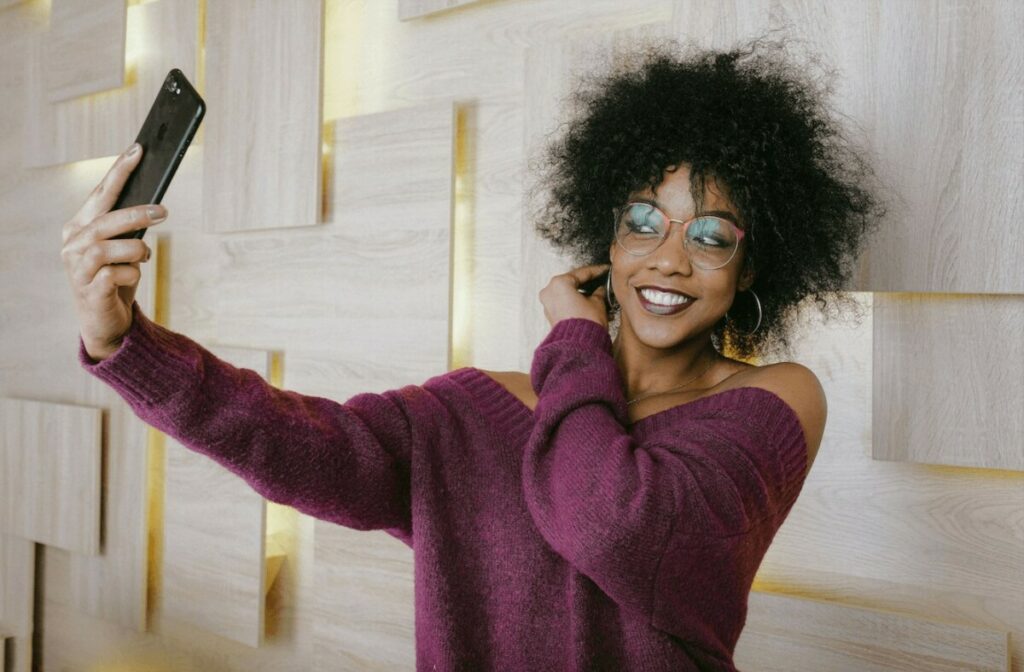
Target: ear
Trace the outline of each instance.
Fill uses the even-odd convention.
[[[755,279],[755,275],[753,267],[749,260],[745,260],[740,276],[738,284],[738,291],[747,291],[753,284]]]

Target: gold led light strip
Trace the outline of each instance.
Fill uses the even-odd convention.
[[[474,145],[472,141],[475,109],[464,105],[457,105],[456,110],[454,143],[452,233],[450,241],[450,260],[451,264],[449,314],[449,371],[472,364],[472,325],[471,316],[473,276],[474,222]]]

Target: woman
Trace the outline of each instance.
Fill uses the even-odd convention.
[[[581,90],[566,135],[551,146],[545,179],[551,193],[539,231],[586,265],[552,279],[539,296],[553,329],[536,350],[530,374],[463,368],[384,394],[359,394],[343,404],[270,387],[255,372],[228,365],[186,337],[151,323],[132,299],[148,249],[140,240],[106,240],[167,216],[162,205],[108,211],[141,152],[122,156],[65,229],[63,254],[81,323],[81,366],[117,389],[141,419],[228,467],[269,499],[351,528],[385,530],[414,548],[417,668],[425,670],[731,670],[752,580],[768,546],[796,500],[820,442],[827,409],[814,373],[794,362],[758,367],[738,360],[782,348],[797,303],[810,296],[824,305],[842,285],[878,207],[864,186],[871,173],[845,145],[823,109],[823,93],[788,65],[781,47],[756,43],[742,51],[680,54],[671,47],[656,49]],[[578,290],[610,269],[607,284],[588,296]]]

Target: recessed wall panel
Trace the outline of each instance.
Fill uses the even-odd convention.
[[[100,551],[101,433],[102,413],[101,409],[3,397],[0,401],[0,532],[9,534],[83,554],[96,554]]]
[[[413,555],[408,546],[382,531],[357,531],[322,521],[316,521],[314,562],[317,600],[315,606],[315,671],[324,672],[340,669],[365,670],[413,670],[415,666]]]
[[[52,0],[49,31],[45,41],[45,68],[47,99],[52,103],[119,87],[124,84],[126,9],[126,0],[92,0],[86,3],[79,0]]]
[[[204,220],[209,231],[218,232],[312,226],[320,222],[321,166],[321,93],[323,14],[323,0],[299,0],[287,3],[271,2],[249,3],[209,2],[206,11],[206,98],[210,112],[205,118],[206,140],[204,155]]]
[[[348,270],[335,286],[347,288],[350,305],[348,327],[342,327],[346,346],[336,370],[315,359],[316,348],[286,368],[287,387],[342,399],[359,392],[379,392],[406,384],[419,384],[449,368],[449,332],[450,260],[454,116],[451,102],[338,120],[334,128],[334,176],[330,193],[331,225],[339,228],[350,243],[345,254],[334,258],[338,268]],[[318,670],[343,669],[405,669],[414,667],[413,604],[413,569],[411,549],[383,531],[355,531],[317,520],[315,538],[316,592],[315,659]],[[324,380],[342,378],[343,369],[351,371],[348,384]]]
[[[327,220],[322,227],[221,236],[216,247],[201,239],[180,252],[203,260],[207,273],[180,275],[191,305],[216,305],[216,330],[209,329],[210,340],[287,350],[284,386],[309,394],[344,399],[363,391],[379,391],[403,384],[417,384],[446,369],[448,357],[454,113],[450,102],[336,120],[330,127],[334,140],[330,154]],[[252,334],[260,334],[259,343],[253,343]]]
[[[860,672],[887,672],[894,669],[914,670],[918,672],[943,672],[954,669],[968,669],[983,672],[1009,672],[1009,636],[1007,632],[942,621],[916,618],[894,612],[871,609],[822,600],[753,591],[750,595],[746,624],[736,648],[735,659],[737,667],[765,672],[817,672],[821,670],[856,670]]]
[[[875,459],[1024,471],[1024,337],[1024,295],[877,294],[874,298],[873,453]]]
[[[177,67],[196,85],[197,79],[196,58],[199,32],[197,0],[160,0],[137,4],[126,7],[126,51],[132,74],[125,86],[99,94],[50,103],[46,85],[47,33],[33,36],[32,55],[22,64],[25,69],[24,105],[29,106],[25,116],[24,163],[26,167],[40,167],[118,154],[126,149],[135,138],[168,72]],[[201,139],[202,130],[194,143]]]
[[[124,400],[101,381],[83,371],[79,371],[91,398],[103,399],[108,405],[109,420],[105,437],[103,528],[103,554],[94,556],[69,554],[66,572],[62,569],[69,582],[70,604],[77,611],[90,617],[104,620],[131,631],[145,631],[147,613],[148,529],[150,473],[149,451],[156,432],[136,417]],[[154,254],[150,261],[141,265],[142,276],[135,298],[148,316],[155,317],[157,285],[166,245],[158,243],[154,231],[145,237]]]
[[[0,533],[0,637],[30,637],[32,632],[33,618],[35,571],[35,542]]]
[[[166,616],[250,646],[257,646],[262,642],[264,631],[264,568],[266,528],[266,502],[248,484],[208,457],[195,453],[168,436],[166,443],[163,566],[163,612]],[[269,355],[268,351],[210,346],[213,354],[237,367],[251,369],[269,380]]]

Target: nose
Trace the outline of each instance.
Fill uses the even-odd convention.
[[[688,276],[692,274],[692,267],[688,251],[684,245],[685,233],[683,224],[673,220],[669,225],[669,229],[665,238],[659,246],[651,252],[648,258],[648,262],[651,266],[656,268],[665,275],[670,275],[676,271]]]

